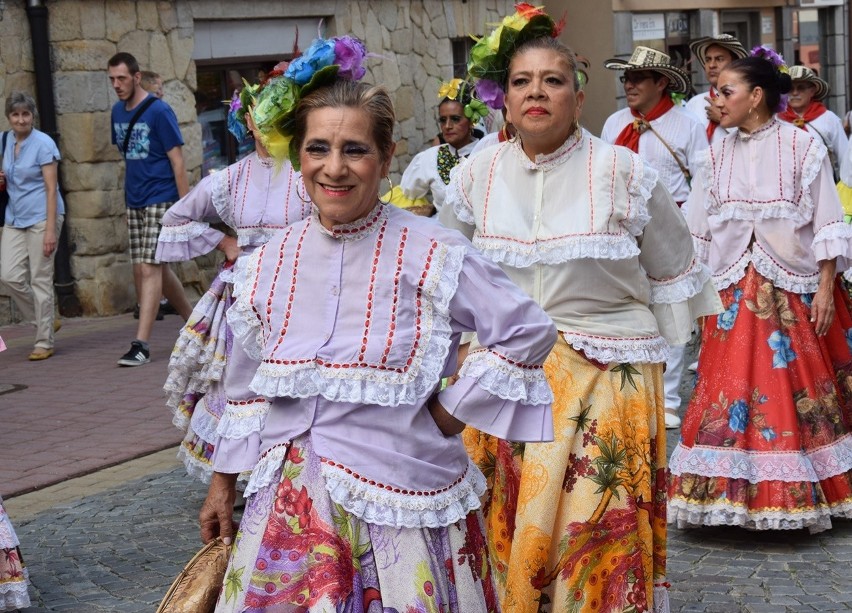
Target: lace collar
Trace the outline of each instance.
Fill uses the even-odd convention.
[[[564,163],[570,158],[573,153],[581,148],[586,136],[585,129],[579,128],[572,133],[561,146],[554,151],[548,154],[538,154],[533,162],[524,151],[522,145],[520,138],[510,140],[511,146],[511,150],[524,168],[531,170],[542,170],[546,171]]]
[[[268,169],[273,167],[275,164],[275,160],[270,157],[262,157],[259,155],[257,155],[257,160],[261,166]]]
[[[746,133],[741,130],[738,130],[738,138],[743,141],[756,140],[761,140],[770,135],[779,124],[774,114],[767,122],[757,129],[750,133]]]
[[[375,208],[365,216],[353,222],[334,226],[330,229],[325,228],[320,221],[318,208],[314,205],[312,208],[312,217],[318,228],[321,233],[337,240],[348,241],[354,241],[359,240],[373,233],[380,226],[382,221],[387,217],[387,208],[384,203],[378,202]]]

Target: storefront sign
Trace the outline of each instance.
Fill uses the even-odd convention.
[[[644,14],[640,13],[632,15],[632,23],[633,41],[640,41],[665,39],[666,35],[665,18],[663,13]]]
[[[799,0],[799,6],[805,8],[820,7],[837,6],[841,6],[844,4],[844,0]]]
[[[667,13],[666,16],[668,36],[672,37],[689,37],[689,19],[687,13],[679,12],[677,13]]]
[[[765,35],[769,35],[774,33],[774,18],[772,17],[763,16],[761,19],[761,32]]]

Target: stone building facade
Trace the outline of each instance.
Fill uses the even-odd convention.
[[[142,67],[159,73],[165,81],[165,100],[175,109],[185,141],[184,155],[193,183],[199,178],[202,159],[202,133],[196,109],[197,69],[219,51],[219,62],[243,62],[255,56],[284,58],[298,31],[300,47],[307,47],[320,29],[326,36],[348,33],[361,37],[376,56],[369,63],[367,80],[387,86],[394,96],[398,118],[398,147],[392,172],[396,179],[412,157],[436,135],[436,93],[440,82],[449,79],[469,44],[469,34],[481,34],[513,8],[511,0],[313,0],[256,0],[248,3],[223,0],[47,0],[49,38],[56,104],[61,183],[67,206],[66,225],[76,294],[85,315],[108,315],[129,311],[136,301],[128,252],[123,191],[123,164],[115,146],[110,143],[110,109],[116,100],[106,77],[106,60],[119,50],[135,54]],[[6,97],[12,90],[34,91],[33,57],[24,0],[7,0],[0,22],[0,89]],[[191,293],[197,295],[207,287],[216,266],[214,256],[179,265],[178,272]],[[14,308],[0,286],[0,324],[15,320]],[[8,127],[4,116],[0,128]]]

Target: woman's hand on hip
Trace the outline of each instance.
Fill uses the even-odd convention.
[[[236,530],[233,520],[233,507],[236,496],[236,485],[237,475],[214,472],[211,481],[206,498],[199,513],[199,519],[202,542],[207,543],[219,536],[221,536],[226,545],[230,545]]]
[[[428,404],[428,409],[433,419],[441,432],[446,436],[452,436],[461,433],[465,427],[465,423],[457,419],[448,412],[439,402],[436,394],[430,400]]]

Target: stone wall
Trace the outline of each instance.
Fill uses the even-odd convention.
[[[63,157],[60,168],[67,209],[67,224],[76,290],[85,315],[108,315],[128,311],[136,302],[128,253],[123,192],[123,165],[115,146],[110,143],[110,109],[116,100],[106,76],[106,62],[117,50],[135,54],[142,67],[159,73],[165,81],[165,100],[175,109],[185,141],[184,156],[194,184],[201,164],[201,131],[195,111],[196,70],[192,57],[195,19],[322,18],[326,35],[351,33],[365,40],[370,51],[378,56],[368,62],[368,80],[385,85],[394,94],[398,118],[398,148],[392,171],[396,180],[413,155],[425,147],[438,131],[436,121],[437,87],[452,76],[451,40],[481,33],[513,9],[511,0],[369,0],[358,2],[343,0],[260,0],[236,3],[229,0],[185,0],[178,2],[147,0],[47,0],[60,148]],[[0,28],[0,90],[5,96],[17,88],[34,93],[33,60],[24,0],[7,0]],[[195,297],[210,283],[216,260],[215,255],[176,266],[182,279]],[[14,311],[0,289],[0,325],[14,319]],[[302,47],[306,48],[316,33],[302,33]],[[0,127],[8,127],[3,116]]]

